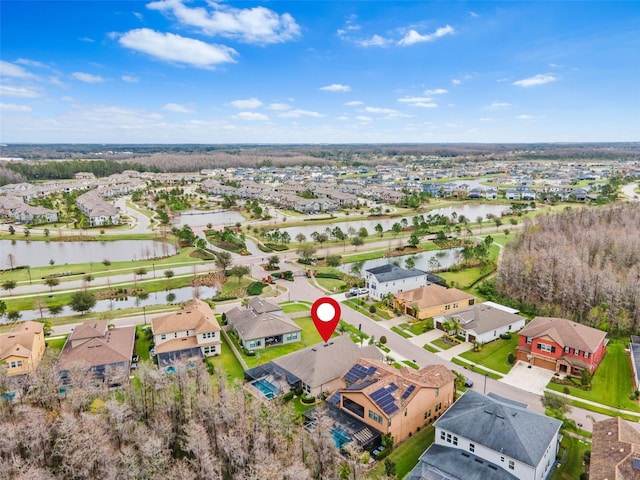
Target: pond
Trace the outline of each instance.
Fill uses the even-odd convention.
[[[194,227],[204,227],[210,223],[214,226],[219,225],[231,225],[238,222],[243,223],[245,222],[245,218],[237,211],[233,210],[212,210],[208,211],[202,210],[188,210],[181,213],[172,224],[173,226],[180,227],[187,225]]]
[[[8,255],[12,254],[14,266],[22,266],[27,265],[31,267],[45,266],[50,264],[50,260],[54,260],[55,265],[101,262],[105,259],[112,261],[132,261],[165,256],[177,254],[176,248],[173,244],[161,241],[147,240],[84,241],[73,242],[51,241],[33,241],[17,240],[12,245],[12,240],[0,240],[0,268],[10,268]]]
[[[313,232],[323,233],[327,227],[339,226],[344,231],[351,227],[357,230],[363,227],[367,229],[370,235],[375,235],[375,227],[378,223],[383,227],[384,231],[390,230],[393,224],[401,222],[402,218],[406,218],[410,226],[411,225],[413,216],[404,216],[406,217],[372,219],[366,220],[360,220],[349,222],[337,222],[331,225],[325,224],[321,224],[315,225],[311,222],[304,226],[284,228],[280,229],[289,233],[292,240],[300,233],[304,234],[308,240]],[[482,216],[486,222],[486,214],[500,216],[510,208],[506,205],[480,204],[461,204],[454,206],[439,208],[430,211],[423,214],[425,218],[429,215],[444,215],[450,218],[454,211],[458,217],[464,215],[470,222],[475,222],[478,216]]]
[[[461,253],[462,249],[458,248],[423,252],[417,254],[375,259],[362,262],[361,272],[371,268],[392,263],[397,263],[400,267],[405,268],[405,263],[406,259],[412,257],[415,261],[415,268],[429,272],[441,270],[455,265],[461,261]],[[346,273],[350,273],[352,267],[355,263],[346,263],[337,268]]]
[[[156,305],[185,302],[193,299],[197,292],[198,298],[209,298],[216,295],[218,289],[211,287],[198,287],[196,292],[195,287],[188,286],[168,291],[160,291],[148,294],[146,298],[142,299],[132,296],[117,300],[113,299],[101,300],[97,301],[95,307],[90,311],[95,312],[115,311],[121,309],[138,307],[138,308]],[[41,318],[40,310],[22,310],[20,320],[36,320]],[[66,305],[58,316],[65,316],[77,314]],[[51,317],[45,308],[43,314],[45,318]],[[6,316],[0,320],[0,323],[6,323]],[[169,295],[175,295],[175,298],[169,297]]]

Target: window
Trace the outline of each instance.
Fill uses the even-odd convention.
[[[554,353],[556,349],[554,348],[556,347],[551,345],[539,343],[537,345],[538,349],[542,351]]]
[[[435,410],[436,412],[440,411],[442,407],[442,403],[440,403],[435,406]]]
[[[575,355],[579,355],[580,351],[579,349],[574,349],[574,353]]]
[[[508,468],[512,470],[516,469],[515,468],[515,465],[513,460],[509,460],[508,464]]]
[[[526,337],[526,342],[527,344],[531,344],[532,342],[532,337]]]
[[[453,436],[453,445],[457,446],[458,444],[458,438],[457,436]]]
[[[161,340],[166,340],[167,336],[166,338],[166,334],[162,334],[161,336]]]
[[[441,438],[443,440],[445,440],[445,437],[446,435],[444,431],[441,431],[440,439]]]
[[[451,305],[445,305],[445,310],[449,310],[451,309]]]
[[[564,348],[564,352],[566,353],[570,353],[570,347],[566,346]]]
[[[475,444],[471,443],[469,445],[469,451],[473,453],[474,451],[475,453]]]
[[[428,410],[428,411],[424,413],[424,418],[425,420],[429,418],[431,415],[431,410]]]
[[[435,397],[438,397],[439,395],[439,388],[436,388],[435,391]]]
[[[454,303],[453,306],[453,308],[458,308],[458,303]]]
[[[376,413],[376,412],[369,410],[369,418],[380,424],[382,424],[383,417]]]
[[[504,456],[501,456],[500,458],[501,462],[504,462],[505,460]]]
[[[452,443],[452,435],[449,433],[447,433],[446,438],[447,443]]]
[[[585,351],[584,354],[584,358],[588,358],[590,357],[590,353]]]
[[[16,363],[17,362],[13,361],[10,363],[11,367],[12,368],[16,368]]]
[[[18,360],[17,362],[17,366],[20,367],[22,367],[23,363],[22,360]]]

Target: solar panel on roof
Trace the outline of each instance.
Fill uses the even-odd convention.
[[[345,381],[351,383],[355,382],[367,376],[368,374],[368,369],[364,367],[359,364],[355,364],[347,373],[344,377]]]
[[[408,398],[415,389],[415,385],[411,385],[403,394],[401,398],[404,400],[404,399]]]
[[[387,392],[392,392],[398,389],[398,386],[394,383],[390,383],[387,389],[389,391]]]
[[[329,397],[328,401],[336,405],[339,405],[340,401],[340,396],[341,396],[340,392],[336,392],[330,397]]]
[[[370,375],[376,372],[376,367],[372,366],[371,365],[368,369],[368,374]]]
[[[393,403],[384,408],[383,407],[383,411],[389,415],[390,415],[399,410],[399,407],[394,403]]]

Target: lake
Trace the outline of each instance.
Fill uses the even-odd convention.
[[[190,286],[166,291],[161,291],[148,294],[148,298],[142,299],[132,296],[119,300],[97,300],[95,307],[90,311],[95,312],[115,311],[121,309],[173,303],[185,302],[194,298],[195,288]],[[40,310],[22,310],[20,320],[37,320],[41,318]],[[211,287],[201,287],[197,290],[199,298],[209,298],[216,295],[218,289]],[[72,310],[66,305],[63,310],[58,316],[64,316],[78,314]],[[170,303],[167,299],[168,294],[174,294],[175,298]],[[46,319],[50,316],[45,308],[42,313]],[[0,323],[7,323],[6,316],[0,320]],[[46,300],[46,295],[41,295]]]
[[[397,263],[400,267],[405,268],[405,260],[411,256],[415,261],[415,268],[428,272],[437,271],[441,269],[448,268],[460,262],[461,259],[460,248],[449,249],[423,252],[416,254],[376,259],[364,261],[361,270],[363,272],[368,269],[392,263]],[[354,263],[346,263],[337,268],[345,273],[349,273]]]
[[[237,211],[233,210],[212,210],[208,211],[198,210],[188,210],[181,213],[172,224],[173,226],[180,227],[187,225],[194,227],[204,227],[210,223],[214,226],[227,225],[232,225],[238,222],[243,223],[245,222],[245,218]]]
[[[363,227],[366,228],[370,236],[375,234],[374,227],[379,223],[385,231],[389,231],[394,223],[398,223],[405,218],[411,226],[413,216],[405,216],[405,217],[373,219],[348,222],[337,222],[333,224],[315,225],[311,222],[305,226],[282,228],[281,231],[287,231],[293,240],[300,233],[304,234],[308,240],[313,232],[323,233],[328,226],[331,228],[338,225],[345,233],[349,227],[353,227],[356,231]],[[486,215],[491,214],[499,217],[511,207],[504,205],[482,204],[461,204],[448,207],[438,208],[422,214],[425,218],[429,215],[443,215],[450,217],[455,212],[459,218],[462,214],[471,222],[476,222],[477,217],[481,215],[486,222]]]
[[[56,265],[96,262],[101,262],[105,259],[112,261],[134,261],[177,254],[174,244],[151,240],[82,241],[74,242],[48,241],[32,241],[16,240],[14,245],[11,240],[0,240],[0,267],[9,269],[8,255],[12,253],[15,266],[26,266],[35,267],[49,265],[50,260],[54,260]]]

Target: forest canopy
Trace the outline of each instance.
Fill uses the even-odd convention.
[[[534,222],[526,222],[520,236],[505,248],[499,265],[496,286],[500,295],[518,300],[523,305],[532,305],[539,314],[566,318],[609,331],[639,332],[640,328],[640,209],[637,204],[625,204],[600,209],[582,208],[568,208],[560,214],[547,214],[538,216]]]

